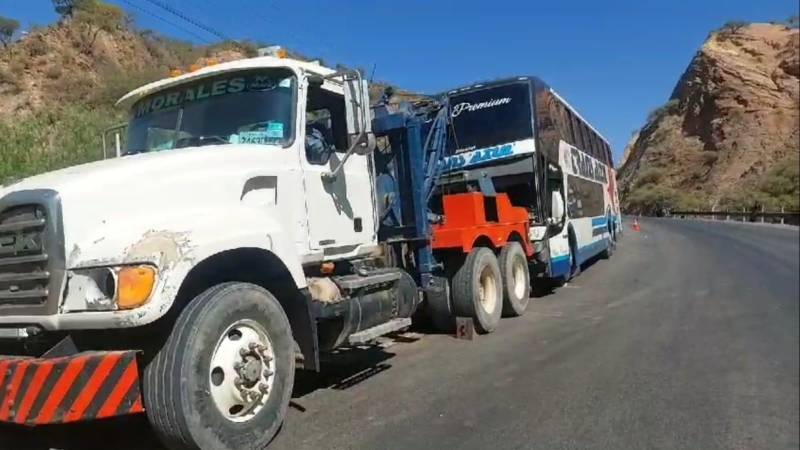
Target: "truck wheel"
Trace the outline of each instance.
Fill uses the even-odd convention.
[[[503,305],[503,316],[510,317],[515,317],[523,315],[528,304],[530,293],[530,274],[528,266],[528,261],[522,246],[517,242],[509,242],[500,252],[498,260],[504,288]]]
[[[495,330],[500,319],[502,310],[502,279],[497,259],[492,251],[487,248],[475,248],[469,253],[464,262],[453,277],[452,285],[453,303],[457,316],[472,317],[479,333],[489,333]]]
[[[165,445],[173,449],[218,449],[222,450],[261,449],[267,446],[282,424],[292,392],[294,377],[294,342],[288,320],[281,306],[272,294],[258,286],[246,283],[225,283],[209,289],[192,300],[180,315],[163,347],[144,371],[144,401],[149,421]]]

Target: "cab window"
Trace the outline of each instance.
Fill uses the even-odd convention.
[[[327,164],[333,152],[344,153],[347,149],[347,140],[345,110],[345,105],[343,96],[326,90],[320,87],[311,86],[309,90],[306,109],[306,142],[305,146],[307,161],[312,164]]]

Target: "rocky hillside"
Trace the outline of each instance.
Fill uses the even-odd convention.
[[[619,182],[624,204],[630,212],[651,212],[662,208],[761,207],[778,208],[782,206],[797,208],[800,191],[798,184],[798,156],[800,152],[800,36],[797,30],[780,25],[731,23],[711,34],[678,82],[668,102],[651,113],[646,124],[634,137],[626,150],[619,172]]]
[[[32,29],[9,45],[0,48],[0,185],[33,174],[101,158],[100,136],[102,130],[123,120],[121,112],[114,108],[115,101],[126,92],[147,82],[167,76],[172,68],[186,68],[206,57],[224,60],[255,56],[256,46],[248,43],[225,42],[212,46],[197,46],[136,28],[132,20],[119,8],[99,0],[86,0],[78,3],[80,8],[62,16],[57,24]]]
[[[135,22],[123,10],[102,0],[80,0],[69,13],[63,13],[58,23],[29,30],[23,35],[18,31],[0,26],[0,38],[4,38],[0,50],[0,185],[37,173],[90,161],[101,157],[101,131],[124,120],[123,114],[113,106],[115,101],[131,89],[168,75],[172,69],[186,69],[211,59],[220,62],[255,56],[258,48],[268,44],[247,42],[224,42],[209,46],[198,46],[168,38],[148,30],[137,29]],[[392,101],[414,101],[422,97],[395,88]],[[387,83],[374,83],[371,94],[375,100],[380,98]],[[314,59],[289,50],[290,57],[307,60]],[[0,23],[19,25],[13,18],[0,18]]]

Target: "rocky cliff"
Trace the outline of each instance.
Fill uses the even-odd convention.
[[[800,145],[800,36],[797,30],[780,25],[762,24],[741,25],[731,24],[711,34],[678,82],[667,104],[652,112],[645,125],[632,140],[625,152],[618,176],[624,204],[632,211],[655,207],[696,208],[732,203],[766,203],[774,207],[780,202],[797,204],[797,186],[775,188],[773,176],[789,177],[789,184],[797,183],[796,168]]]

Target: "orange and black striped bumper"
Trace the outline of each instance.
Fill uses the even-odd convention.
[[[67,357],[35,359],[0,356],[0,422],[34,425],[55,424],[77,422],[143,412],[137,356],[136,351],[119,351],[115,352],[87,352]]]

